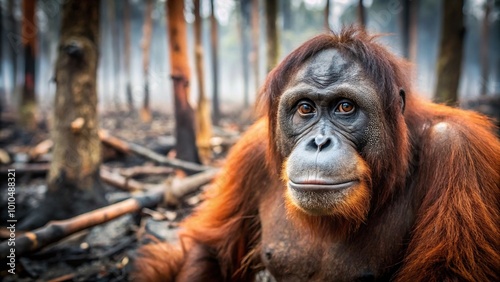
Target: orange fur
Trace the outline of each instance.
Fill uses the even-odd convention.
[[[184,255],[180,247],[174,246],[167,243],[159,243],[155,244],[151,244],[144,246],[140,249],[140,263],[135,264],[136,268],[131,278],[131,281],[173,281],[180,269],[183,262]]]
[[[428,103],[422,103],[416,107],[421,111],[419,115],[428,115],[435,119],[422,139],[422,161],[416,189],[422,190],[422,203],[418,211],[417,223],[407,253],[404,265],[399,273],[397,281],[444,281],[448,279],[463,281],[499,281],[500,265],[500,235],[498,225],[500,221],[500,143],[493,133],[493,126],[486,118],[475,113]]]
[[[267,129],[265,120],[261,120],[248,131],[252,133],[244,135],[231,151],[224,169],[217,178],[210,191],[205,194],[205,200],[189,218],[182,223],[180,236],[184,251],[177,257],[177,249],[162,243],[156,250],[154,244],[141,248],[140,256],[136,262],[138,276],[144,276],[146,281],[163,281],[158,273],[162,273],[167,280],[175,278],[182,281],[188,281],[195,271],[199,271],[195,262],[189,262],[188,255],[194,244],[210,246],[209,252],[214,252],[218,258],[217,266],[220,267],[220,273],[213,274],[216,276],[220,275],[221,279],[228,280],[232,279],[236,281],[253,274],[254,269],[242,269],[244,262],[252,259],[246,255],[256,243],[257,235],[249,236],[244,231],[257,229],[257,201],[261,191],[256,187],[252,186],[255,182],[248,179],[267,179],[266,164],[256,161],[263,158],[266,151],[266,142],[262,138],[266,133]],[[163,265],[165,260],[169,260],[172,253],[176,253],[173,260],[170,264]],[[231,239],[226,238],[229,234]],[[178,275],[184,278],[179,279]],[[188,269],[192,267],[192,272]]]

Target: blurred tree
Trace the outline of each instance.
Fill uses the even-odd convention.
[[[210,4],[211,12],[210,16],[211,30],[211,34],[210,38],[211,44],[211,51],[212,71],[213,79],[212,83],[213,89],[212,103],[213,111],[213,124],[218,125],[221,117],[220,106],[218,88],[219,84],[218,79],[219,72],[218,51],[218,24],[217,20],[215,16],[215,11],[214,0],[210,0]]]
[[[197,146],[200,154],[200,157],[203,163],[207,163],[211,157],[211,147],[210,140],[212,136],[212,131],[210,111],[208,101],[206,97],[205,90],[204,71],[203,64],[204,58],[202,36],[202,19],[200,10],[200,0],[194,0],[194,10],[195,20],[194,24],[195,42],[195,58],[196,72],[198,84],[198,103],[196,111]]]
[[[358,22],[360,26],[365,27],[366,27],[366,17],[365,8],[363,2],[363,0],[359,0],[358,3],[357,12],[358,10]]]
[[[326,0],[324,12],[324,27],[327,32],[331,31],[330,25],[329,23],[330,5],[330,0]]]
[[[249,107],[249,72],[250,65],[249,62],[250,36],[250,32],[251,28],[250,24],[251,20],[251,0],[241,0],[240,3],[239,33],[241,46],[242,67],[244,88],[243,90],[244,98],[244,107],[247,108]]]
[[[35,19],[36,0],[23,0],[22,7],[23,7],[22,30],[22,40],[24,52],[24,85],[19,108],[21,126],[22,125],[25,129],[32,130],[36,129],[36,108],[35,85],[35,58],[37,51],[37,38],[38,32]]]
[[[484,5],[484,15],[482,23],[481,38],[480,48],[481,68],[481,79],[480,83],[481,87],[480,91],[480,95],[488,95],[488,87],[490,70],[489,60],[490,62],[489,54],[490,32],[490,17],[491,11],[493,7],[493,0],[486,0],[486,2]]]
[[[111,25],[111,43],[112,53],[112,72],[110,77],[113,81],[114,86],[112,92],[113,90],[113,99],[115,110],[119,109],[121,104],[119,95],[120,85],[120,74],[119,76],[120,68],[120,60],[119,33],[120,33],[118,21],[116,15],[116,11],[115,0],[107,0],[108,6],[108,20]]]
[[[131,27],[130,24],[131,19],[130,18],[130,0],[123,0],[124,7],[123,8],[124,15],[123,13],[124,37],[124,66],[126,85],[126,95],[129,112],[132,113],[134,109],[134,106],[132,94],[131,80],[130,59],[131,55],[130,54]]]
[[[176,146],[177,158],[191,162],[200,163],[196,144],[194,112],[189,102],[189,73],[190,75],[187,42],[187,26],[184,17],[184,1],[178,1],[167,1],[166,5],[167,9],[167,22],[169,41],[169,45],[171,68],[171,77],[173,81],[174,91],[174,98],[176,125]]]
[[[259,61],[260,55],[259,57],[260,34],[260,25],[259,0],[252,0],[252,17],[251,21],[252,39],[252,51],[251,58],[252,66],[254,74],[255,86],[255,92],[257,92],[259,88],[260,84],[259,73]]]
[[[456,105],[459,82],[461,71],[463,44],[465,29],[463,21],[463,8],[464,0],[445,0],[443,4],[440,48],[437,63],[437,82],[435,94],[435,101],[442,103],[446,103],[450,105]]]
[[[403,11],[401,14],[401,19],[403,28],[402,35],[403,43],[402,41],[403,49],[403,56],[412,62],[416,64],[417,60],[418,32],[418,18],[419,0],[403,0]]]
[[[106,204],[103,188],[99,179],[99,169],[101,161],[101,144],[98,134],[97,101],[96,80],[99,51],[99,1],[66,0],[63,5],[61,30],[59,44],[59,52],[55,68],[56,91],[54,109],[52,139],[54,143],[51,166],[48,176],[48,189],[44,199],[39,206],[22,222],[21,229],[31,229],[42,225],[50,220],[68,218]]]
[[[142,107],[140,113],[140,117],[143,122],[150,122],[151,120],[150,102],[149,83],[149,76],[150,54],[150,50],[152,30],[153,27],[152,22],[153,0],[146,0],[146,7],[144,16],[143,31],[143,37],[141,41],[141,46],[143,53],[143,66],[144,88],[144,94]]]
[[[266,15],[267,53],[267,65],[266,70],[268,73],[277,65],[279,58],[279,41],[277,28],[276,24],[278,11],[278,0],[265,0],[266,6]]]

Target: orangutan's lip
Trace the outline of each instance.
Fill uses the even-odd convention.
[[[344,189],[349,188],[357,184],[358,182],[357,180],[335,183],[319,180],[303,182],[299,182],[299,183],[289,180],[288,185],[290,188],[300,192],[304,192],[308,191],[313,192],[326,192],[334,190],[340,190]]]

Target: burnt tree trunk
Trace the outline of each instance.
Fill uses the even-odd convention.
[[[437,64],[437,84],[435,94],[435,101],[442,103],[446,103],[450,105],[456,105],[458,93],[457,95],[461,70],[463,44],[463,40],[465,32],[465,28],[463,22],[463,0],[445,0],[443,6],[442,25],[440,47]]]
[[[23,0],[22,5],[23,12],[22,25],[22,39],[24,54],[24,85],[21,97],[19,113],[20,113],[20,120],[21,124],[25,129],[32,130],[36,129],[36,108],[35,85],[35,60],[37,45],[37,35],[38,33],[35,20],[35,16],[36,0]]]
[[[188,161],[198,163],[200,162],[196,146],[196,139],[194,127],[194,112],[189,102],[189,74],[190,74],[187,50],[187,29],[186,22],[184,18],[184,1],[167,1],[166,5],[167,9],[167,30],[168,28],[171,69],[171,76],[173,81],[174,91],[174,98],[176,125],[176,146],[177,158]]]
[[[210,0],[211,13],[210,15],[211,31],[210,38],[211,44],[212,74],[213,78],[212,85],[212,92],[213,122],[215,125],[219,124],[221,116],[219,99],[218,80],[219,73],[218,56],[218,23],[216,17],[215,18],[214,0]]]
[[[23,222],[23,228],[31,228],[43,225],[49,220],[68,218],[107,204],[99,177],[99,169],[101,161],[101,144],[98,134],[96,77],[98,64],[99,28],[99,1],[91,1],[69,0],[64,2],[58,54],[55,71],[56,90],[51,137],[54,143],[52,160],[48,176],[48,190],[41,204],[31,217]]]
[[[131,55],[130,48],[131,35],[130,14],[130,0],[123,1],[124,6],[123,9],[124,15],[123,13],[124,36],[124,67],[126,83],[126,96],[128,108],[131,114],[134,109],[134,105],[132,93],[131,78],[130,59]]]
[[[278,11],[278,0],[265,0],[266,6],[266,19],[267,27],[266,32],[267,36],[267,65],[266,70],[268,74],[277,64],[279,57],[279,46],[278,33],[276,23]]]
[[[153,23],[152,25],[152,20],[153,0],[146,0],[146,8],[144,17],[143,30],[143,37],[141,41],[141,46],[143,53],[143,65],[144,87],[144,91],[143,102],[140,114],[140,117],[143,122],[150,122],[151,120],[150,102],[149,83],[149,74],[150,54],[150,50],[152,31]]]
[[[205,164],[211,159],[211,151],[210,140],[212,136],[212,129],[209,104],[205,92],[205,84],[203,63],[204,59],[202,35],[202,24],[203,20],[201,16],[200,7],[200,0],[194,0],[194,10],[195,20],[194,24],[195,42],[195,62],[198,87],[198,103],[196,111],[197,144],[198,150],[200,154],[200,157]]]

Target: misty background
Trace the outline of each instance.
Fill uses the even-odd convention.
[[[500,1],[495,1],[489,16],[490,36],[488,49],[489,67],[489,78],[481,77],[480,53],[481,29],[485,13],[485,0],[466,0],[464,8],[464,20],[466,28],[459,93],[459,99],[469,99],[479,96],[481,84],[486,83],[487,95],[500,95]],[[100,54],[98,76],[99,109],[117,109],[126,105],[124,62],[123,1],[101,1]],[[238,24],[242,17],[238,0],[216,0],[214,4],[219,27],[219,94],[223,111],[243,104],[243,69],[251,67],[242,63],[242,41]],[[40,111],[45,112],[52,107],[56,85],[51,81],[54,71],[60,27],[62,0],[39,0],[36,4],[36,28],[38,44],[35,73],[36,95]],[[418,21],[417,60],[413,87],[424,97],[433,98],[436,80],[436,63],[440,39],[440,30],[443,1],[421,0],[418,6]],[[278,11],[279,55],[281,59],[309,38],[324,32],[324,13],[326,0],[281,0]],[[13,1],[13,16],[16,25],[10,27],[8,7],[10,0],[0,0],[3,24],[2,36],[1,73],[0,85],[7,107],[17,105],[20,91],[24,82],[23,63],[23,52],[21,39],[22,1]],[[171,111],[173,103],[165,12],[165,0],[154,0],[152,37],[150,53],[151,58],[149,75],[151,106],[153,110]],[[387,34],[379,39],[394,52],[402,56],[402,0],[364,0],[367,31]],[[134,104],[139,105],[143,98],[143,82],[141,39],[146,6],[141,0],[130,0],[131,47],[131,81]],[[357,0],[330,0],[329,27],[336,32],[343,26],[356,23]],[[209,1],[201,1],[201,12],[204,20],[202,33],[205,52],[205,66],[211,65],[210,46]],[[260,5],[259,63],[260,67],[260,86],[265,78],[265,26],[264,5]],[[193,1],[187,0],[185,10],[185,18],[188,23],[189,54],[194,54],[193,18]],[[191,88],[191,101],[196,102],[197,81],[193,78],[190,82]],[[213,78],[208,68],[205,72],[206,89],[212,89]],[[255,101],[255,83],[249,83],[250,102]],[[191,77],[195,77],[194,56],[190,56]],[[250,82],[255,80],[250,72]],[[11,54],[13,48],[16,56]],[[208,97],[212,95],[209,90]]]

